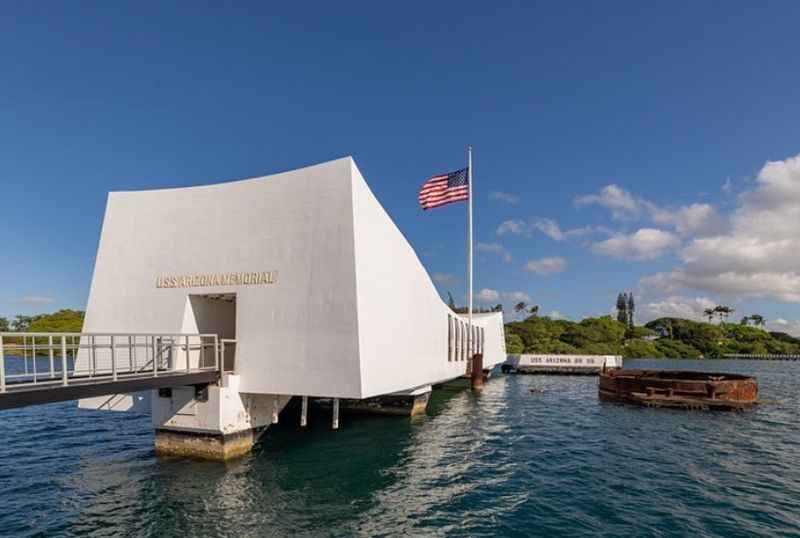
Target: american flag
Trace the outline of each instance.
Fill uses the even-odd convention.
[[[469,194],[468,167],[448,174],[437,175],[430,178],[422,187],[419,194],[419,201],[424,211],[454,202],[468,200]]]

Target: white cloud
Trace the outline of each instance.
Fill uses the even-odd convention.
[[[56,299],[50,296],[45,296],[32,295],[23,297],[19,301],[20,303],[31,306],[39,306],[46,305],[54,303]]]
[[[446,285],[455,285],[459,279],[454,275],[447,273],[433,273],[432,276],[433,281],[439,284]]]
[[[723,218],[712,205],[705,203],[695,203],[688,206],[683,206],[675,211],[656,210],[650,213],[655,222],[664,225],[673,225],[678,234],[697,236],[710,236],[719,234],[724,232],[727,224]]]
[[[800,221],[800,155],[781,161],[767,162],[757,176],[754,189],[739,195],[737,207],[730,218],[730,230],[717,236],[695,238],[681,252],[682,264],[672,270],[643,279],[643,284],[654,285],[663,290],[692,289],[741,297],[758,297],[773,298],[788,302],[800,302],[800,236],[797,232],[797,225]]]
[[[519,200],[518,196],[513,194],[500,191],[494,191],[489,194],[489,200],[495,200],[503,202],[509,204],[513,205],[517,204]]]
[[[477,252],[487,252],[495,254],[501,257],[506,263],[510,263],[512,261],[512,257],[509,251],[504,247],[498,243],[483,243],[479,242],[476,246]]]
[[[679,246],[680,241],[676,235],[666,231],[649,228],[643,228],[632,234],[617,234],[603,241],[592,243],[590,249],[596,253],[615,258],[640,261],[652,260],[659,257],[669,250]]]
[[[564,271],[567,264],[565,259],[561,257],[548,257],[537,260],[530,260],[525,264],[524,269],[529,272],[535,273],[540,275],[545,276]]]
[[[520,291],[513,291],[501,292],[493,289],[483,288],[475,296],[475,302],[483,304],[495,304],[501,301],[504,302],[530,302],[531,298],[527,293]]]
[[[727,194],[731,192],[733,187],[733,184],[730,178],[726,178],[726,179],[721,188],[722,191]]]
[[[528,228],[524,220],[513,219],[511,220],[506,220],[500,224],[496,231],[497,235],[501,236],[506,234],[521,235],[525,235],[529,234]]]
[[[578,206],[590,205],[597,204],[610,210],[614,218],[620,220],[630,220],[639,217],[643,211],[643,207],[642,203],[627,191],[615,184],[611,184],[606,186],[597,194],[586,195],[577,197],[574,202]]]
[[[521,236],[530,237],[537,231],[542,233],[556,241],[562,241],[567,239],[589,235],[597,231],[601,232],[605,230],[604,228],[588,226],[566,230],[562,230],[558,223],[552,219],[539,217],[535,217],[527,221],[520,219],[510,219],[505,221],[500,224],[496,231],[497,235],[504,235],[509,234]]]
[[[500,297],[499,291],[491,289],[485,288],[479,291],[475,296],[475,301],[482,303],[493,303],[498,301]]]
[[[513,292],[505,292],[501,294],[504,300],[518,303],[519,302],[530,302],[531,298],[528,294],[520,291]]]
[[[592,233],[595,230],[589,226],[567,230],[562,230],[555,220],[547,218],[536,218],[531,223],[531,227],[535,228],[547,236],[556,241],[562,241],[574,237],[584,236]]]
[[[548,317],[555,320],[566,320],[570,319],[568,317],[557,310],[553,310],[546,316]]]
[[[793,336],[800,337],[800,320],[790,321],[782,318],[778,318],[774,320],[767,320],[766,329],[770,331],[782,332],[787,333]]]
[[[639,307],[639,318],[645,322],[662,317],[675,317],[700,321],[705,319],[703,312],[706,308],[712,308],[719,304],[706,297],[698,297],[670,296],[661,300],[647,303]]]
[[[706,203],[697,203],[681,206],[676,209],[666,208],[643,198],[637,197],[615,184],[605,186],[598,194],[587,195],[576,197],[575,202],[578,207],[586,205],[599,205],[608,209],[612,212],[612,217],[617,220],[637,220],[646,216],[656,224],[673,227],[677,233],[682,235],[703,236],[714,235],[722,232],[727,224],[719,214],[715,207]]]

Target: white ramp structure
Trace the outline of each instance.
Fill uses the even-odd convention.
[[[85,333],[138,333],[213,334],[225,341],[227,373],[217,385],[154,390],[151,399],[157,451],[223,458],[244,453],[293,396],[354,400],[406,398],[409,413],[424,409],[431,386],[465,376],[471,355],[482,352],[485,370],[506,361],[502,313],[475,315],[473,337],[468,339],[466,316],[456,315],[444,304],[416,253],[370,190],[352,158],[348,157],[321,164],[265,177],[205,186],[137,192],[116,192],[109,194],[84,326]],[[82,408],[123,409],[137,398],[117,397],[81,401]],[[198,361],[200,353],[183,348],[190,361]],[[175,353],[176,367],[181,367],[179,350]],[[78,362],[90,360],[82,353]]]

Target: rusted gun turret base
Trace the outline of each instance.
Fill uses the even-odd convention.
[[[659,370],[624,370],[610,370],[600,373],[599,396],[601,400],[625,402],[650,407],[662,407],[695,410],[728,410],[741,411],[758,404],[758,381],[753,377],[738,374]]]

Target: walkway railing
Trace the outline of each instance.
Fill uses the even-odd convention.
[[[722,357],[732,359],[748,359],[771,360],[790,360],[795,361],[800,360],[800,355],[796,354],[724,354]]]
[[[94,381],[110,381],[147,376],[157,377],[166,373],[189,373],[230,370],[222,359],[225,345],[235,345],[235,341],[220,341],[217,334],[162,334],[84,333],[8,333],[0,333],[0,393],[6,392],[9,387],[18,388],[24,387],[84,384]]]

